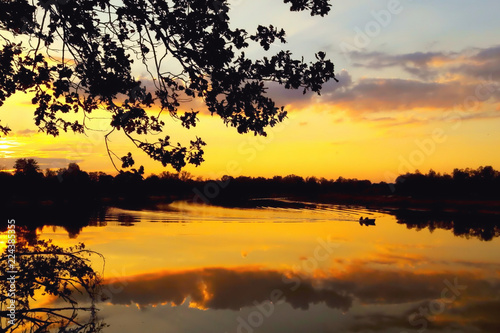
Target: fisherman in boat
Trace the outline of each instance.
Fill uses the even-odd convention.
[[[375,225],[375,219],[371,219],[367,217],[366,218],[360,217],[359,221],[360,225],[364,225],[363,224],[368,226],[369,225]]]

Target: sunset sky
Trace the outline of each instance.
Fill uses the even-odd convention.
[[[291,174],[332,178],[340,177],[366,179],[374,181],[393,181],[398,174],[417,169],[426,173],[431,168],[439,172],[450,172],[455,168],[477,167],[487,165],[500,169],[498,146],[500,142],[500,22],[498,18],[500,3],[494,0],[470,1],[391,0],[387,1],[334,1],[332,10],[327,17],[312,17],[307,13],[291,13],[281,1],[234,0],[230,12],[232,25],[253,31],[258,24],[282,27],[287,33],[288,44],[272,46],[267,54],[288,48],[298,58],[313,60],[315,52],[323,50],[334,63],[339,81],[326,84],[321,96],[286,90],[272,84],[268,92],[279,104],[286,105],[290,115],[283,124],[269,130],[267,138],[255,137],[251,134],[239,135],[235,129],[226,127],[219,118],[201,114],[199,126],[190,130],[183,129],[178,121],[166,117],[166,130],[174,140],[185,144],[198,136],[206,141],[205,162],[199,168],[189,167],[184,169],[197,176],[216,178],[225,175],[273,176]],[[38,132],[33,120],[33,108],[28,95],[20,94],[10,98],[0,110],[1,124],[13,128],[9,136],[0,138],[0,165],[9,170],[18,157],[35,157],[43,169],[64,167],[71,162],[78,162],[83,170],[115,172],[105,150],[103,135],[109,128],[109,118],[94,119],[91,126],[97,131],[88,131],[87,136],[67,134],[54,138]],[[132,152],[138,165],[144,165],[147,174],[173,170],[151,160],[117,132],[111,138],[111,149],[119,156]],[[248,57],[261,57],[265,52],[252,49],[247,52]],[[146,76],[139,67],[136,76]]]

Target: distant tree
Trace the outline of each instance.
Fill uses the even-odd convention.
[[[308,177],[306,178],[306,182],[311,184],[315,184],[319,183],[319,181],[316,177],[312,176],[313,177]]]
[[[144,168],[141,166],[138,170],[134,168],[129,171],[120,171],[120,173],[114,177],[114,181],[123,185],[126,184],[130,185],[132,184],[136,184],[140,183],[143,179],[144,173]],[[130,189],[133,190],[133,188]]]
[[[273,181],[280,182],[282,181],[283,177],[281,176],[273,176]]]
[[[56,171],[49,168],[46,168],[44,175],[47,179],[48,178],[57,176],[57,172]]]
[[[178,176],[179,179],[184,182],[190,181],[193,177],[194,176],[190,173],[186,171],[181,171]]]
[[[160,173],[159,178],[162,179],[177,180],[179,179],[179,175],[178,173],[174,173],[167,171],[162,171],[164,172]]]
[[[234,179],[235,178],[229,175],[223,175],[220,180],[223,184],[227,184],[231,183]]]
[[[156,174],[151,174],[151,175],[146,178],[146,179],[148,182],[157,183],[161,180],[160,179]]]
[[[58,175],[59,180],[69,186],[76,186],[80,187],[90,182],[90,177],[87,172],[82,171],[77,163],[69,163],[67,168],[63,168],[59,170]]]
[[[336,183],[343,183],[347,182],[347,179],[341,176],[339,176],[336,181]]]
[[[76,163],[69,163],[68,166],[68,173],[76,173],[74,174],[81,172],[80,166]]]
[[[322,176],[319,180],[319,183],[323,186],[324,186],[328,185],[332,183],[332,180],[329,180],[323,177]]]
[[[32,103],[36,106],[33,119],[41,131],[57,137],[61,131],[86,132],[91,114],[99,109],[109,111],[110,129],[106,136],[107,147],[109,135],[116,130],[122,131],[136,147],[165,166],[170,165],[178,171],[188,163],[199,165],[203,160],[203,139],[196,138],[187,146],[174,142],[168,135],[154,142],[147,141],[143,135],[150,133],[162,133],[165,125],[159,115],[146,112],[156,104],[164,112],[177,119],[188,129],[197,125],[199,109],[179,114],[180,104],[195,99],[202,101],[209,113],[218,115],[226,125],[235,127],[239,133],[252,132],[256,135],[266,135],[265,129],[283,121],[287,113],[283,106],[277,105],[267,94],[267,82],[275,82],[287,88],[320,93],[323,83],[335,78],[333,64],[322,51],[316,53],[314,61],[309,63],[293,58],[291,53],[284,50],[257,60],[248,58],[244,51],[252,44],[267,51],[274,42],[285,43],[285,31],[272,25],[266,26],[259,25],[254,33],[235,27],[230,20],[229,0],[117,0],[37,0],[0,1],[0,30],[3,38],[0,50],[0,106],[14,93],[20,91],[33,93]],[[284,0],[292,11],[310,10],[311,15],[326,15],[330,9],[329,0]],[[131,68],[135,59],[150,75],[151,85],[137,80]],[[134,161],[130,153],[121,159],[123,169],[132,166]],[[14,43],[16,34],[30,38],[32,43]],[[74,116],[66,117],[71,113],[82,114],[81,120],[74,120]],[[11,129],[0,125],[0,133],[7,134]],[[108,149],[109,156],[114,164],[112,152]]]
[[[427,175],[427,177],[434,178],[438,176],[438,174],[432,169],[430,169]]]
[[[475,173],[476,177],[484,181],[493,181],[495,177],[498,177],[498,171],[494,170],[492,166],[488,166],[482,167],[481,165]]]
[[[302,177],[292,174],[290,175],[288,175],[283,178],[283,181],[287,183],[304,183],[304,179]]]
[[[17,175],[21,174],[22,175],[31,176],[36,175],[40,172],[40,168],[37,161],[31,158],[27,159],[25,158],[21,158],[16,160],[14,166],[13,166],[15,174]]]

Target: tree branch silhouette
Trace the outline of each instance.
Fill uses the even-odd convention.
[[[302,60],[294,59],[289,51],[284,51],[257,60],[246,57],[245,50],[253,44],[269,52],[271,44],[286,42],[285,31],[273,26],[258,26],[254,33],[230,26],[230,8],[227,0],[124,0],[118,1],[102,0],[36,1],[21,0],[0,2],[0,32],[3,42],[0,51],[0,106],[13,94],[19,91],[33,93],[35,123],[42,132],[55,136],[63,132],[86,133],[86,119],[100,108],[110,115],[110,128],[122,131],[141,150],[164,166],[170,165],[178,171],[187,164],[198,165],[204,161],[203,154],[204,141],[198,137],[185,146],[180,143],[171,143],[169,135],[154,143],[149,143],[144,136],[151,133],[159,134],[165,130],[165,122],[159,118],[164,111],[188,129],[199,123],[198,113],[204,110],[219,116],[226,125],[236,128],[239,133],[251,132],[257,135],[266,135],[266,128],[275,126],[286,118],[287,111],[267,95],[267,83],[276,82],[288,89],[302,89],[304,93],[311,91],[319,94],[324,83],[335,77],[333,64],[322,51],[317,53],[315,62],[306,63]],[[283,0],[294,11],[310,11],[311,15],[326,15],[331,8],[328,0]],[[153,87],[149,87],[135,77],[132,67],[135,60],[139,60],[149,74]],[[179,114],[186,103],[197,99],[202,100],[204,107]],[[18,35],[28,38],[29,46],[13,42]],[[9,134],[10,128],[0,125],[0,133]],[[70,118],[71,113],[83,115],[81,121]],[[160,109],[157,116],[151,114],[155,107]],[[126,166],[132,166],[133,159],[127,160]]]
[[[15,276],[15,291],[12,295],[11,284],[6,275],[0,278],[0,301],[3,305],[7,301],[15,300],[15,323],[8,322],[7,326],[2,328],[2,332],[17,332],[22,329],[31,332],[47,332],[50,328],[58,327],[59,332],[99,332],[104,325],[97,318],[97,311],[95,304],[99,296],[101,277],[92,268],[86,256],[97,255],[104,259],[99,253],[85,249],[82,243],[76,246],[65,249],[45,241],[37,240],[30,242],[23,238],[23,228],[16,229],[18,240],[15,253],[11,254],[7,248],[0,258],[0,269],[4,272],[10,271],[8,257],[13,255],[17,264]],[[53,298],[57,303],[51,302],[52,306],[46,306],[32,307],[31,305],[39,296],[40,292]],[[75,293],[88,298],[89,306],[79,306]],[[1,309],[0,318],[9,318],[10,310]],[[89,313],[90,317],[86,320],[78,317],[82,313]],[[61,300],[64,304],[58,305]]]

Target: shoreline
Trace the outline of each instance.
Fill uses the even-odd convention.
[[[25,207],[45,209],[60,207],[76,207],[80,208],[92,206],[97,207],[115,206],[142,209],[152,208],[157,205],[169,204],[175,201],[186,201],[196,203],[227,207],[253,208],[258,207],[305,208],[305,206],[319,204],[333,204],[349,206],[362,206],[368,209],[373,209],[389,211],[402,210],[456,212],[470,212],[500,214],[500,199],[467,199],[455,198],[451,199],[439,198],[420,198],[391,195],[374,195],[327,193],[328,194],[308,195],[287,194],[262,197],[257,196],[239,197],[232,195],[221,195],[207,202],[202,201],[191,195],[150,195],[129,197],[125,196],[105,197],[99,197],[85,200],[57,199],[11,198],[11,200],[3,200],[0,207],[7,208],[21,208]]]

